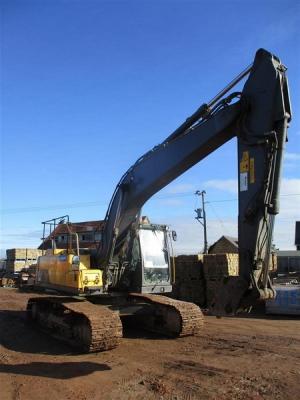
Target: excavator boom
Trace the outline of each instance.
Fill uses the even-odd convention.
[[[221,309],[226,302],[226,313],[235,312],[241,303],[241,298],[251,293],[250,302],[257,297],[266,298],[275,296],[268,275],[268,264],[272,235],[274,216],[278,211],[278,200],[282,159],[288,123],[291,119],[291,114],[286,69],[277,57],[260,48],[256,54],[254,63],[244,71],[210,102],[202,106],[164,141],[138,159],[123,176],[117,186],[107,211],[101,246],[98,250],[97,261],[103,265],[108,266],[118,251],[118,243],[121,243],[131,226],[138,220],[142,206],[152,196],[187,170],[207,156],[233,137],[237,137],[239,166],[239,231],[240,279],[235,289],[235,293],[239,293],[234,301],[228,300],[221,300]],[[249,72],[249,76],[241,92],[235,92],[224,97],[230,89]]]

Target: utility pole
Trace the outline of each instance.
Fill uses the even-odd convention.
[[[202,200],[202,208],[197,208],[195,211],[197,215],[195,218],[203,227],[204,229],[204,254],[207,254],[208,252],[207,233],[206,220],[205,203],[204,196],[206,193],[204,190],[202,191],[197,190],[194,195],[201,196]],[[202,219],[203,221],[203,222],[201,221]]]

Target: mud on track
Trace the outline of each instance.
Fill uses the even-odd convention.
[[[61,344],[42,333],[33,329],[25,320],[25,309],[27,300],[33,294],[20,293],[16,290],[0,288],[0,386],[1,400],[8,400],[70,399],[74,400],[139,399],[147,400],[158,399],[190,400],[195,399],[299,399],[300,387],[300,318],[273,318],[261,316],[219,319],[207,316],[204,330],[199,336],[176,339],[167,339],[130,328],[125,331],[125,336],[118,348],[108,352],[84,355],[74,353],[68,346]]]

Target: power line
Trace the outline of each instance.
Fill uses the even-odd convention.
[[[28,207],[12,208],[4,209],[0,212],[3,214],[12,214],[43,211],[52,210],[68,209],[73,208],[89,207],[93,207],[103,205],[108,205],[109,201],[98,201],[82,202],[74,203],[62,204],[42,206],[32,206]],[[179,194],[168,194],[152,198],[151,201],[163,200],[166,199],[173,198],[194,197],[194,194],[190,193],[183,193]],[[234,198],[230,199],[210,200],[205,203],[217,203],[234,202],[238,201],[238,198]],[[300,196],[300,193],[292,193],[290,194],[281,194],[280,197]]]
[[[228,235],[228,232],[223,222],[223,221],[218,215],[214,208],[210,202],[207,202],[213,212],[220,224],[223,229],[223,231],[227,233]]]
[[[98,206],[102,204],[108,204],[103,202],[97,201],[92,202],[72,203],[66,204],[62,204],[43,206],[36,206],[28,207],[14,208],[1,210],[3,214],[11,214],[20,213],[31,212],[42,211],[60,209],[70,208],[85,207]]]

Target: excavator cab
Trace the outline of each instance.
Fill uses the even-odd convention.
[[[140,293],[168,293],[172,291],[172,272],[171,261],[173,257],[171,232],[166,225],[152,224],[148,221],[141,223],[130,231],[124,245],[125,251],[118,255],[111,264],[108,269],[109,273],[109,286],[110,290],[125,290]]]
[[[145,293],[159,293],[170,292],[172,291],[171,278],[171,253],[170,238],[168,228],[162,225],[155,225],[151,224],[149,225],[141,225],[138,232],[139,238],[140,254],[140,258],[142,273],[141,287],[140,292]]]

